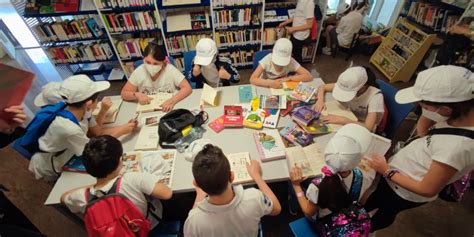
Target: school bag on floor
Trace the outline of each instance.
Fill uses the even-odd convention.
[[[187,127],[191,125],[193,127],[199,127],[207,121],[207,113],[203,111],[195,115],[190,111],[186,109],[177,109],[169,112],[161,118],[158,126],[159,144],[162,148],[175,148],[173,144],[178,138],[183,137],[182,130]]]
[[[41,152],[39,145],[39,139],[44,135],[51,124],[58,115],[62,117],[70,120],[79,126],[79,122],[75,116],[69,111],[65,110],[66,106],[66,102],[59,102],[54,105],[48,105],[44,107],[38,111],[33,119],[26,128],[26,132],[23,136],[19,138],[18,143],[20,147],[26,150],[32,154],[32,155],[37,152]]]
[[[88,233],[89,237],[146,237],[150,231],[151,225],[149,221],[133,203],[126,197],[122,194],[119,193],[122,177],[119,177],[114,183],[110,190],[102,197],[98,197],[91,194],[89,188],[85,189],[86,207],[84,218],[85,226]]]
[[[353,202],[350,206],[339,211],[330,214],[322,218],[317,219],[316,224],[316,228],[320,237],[361,237],[370,235],[371,224],[370,217],[366,210],[358,204],[359,197],[361,193],[363,178],[362,172],[358,169],[353,169],[353,178],[349,194]],[[318,186],[321,180],[320,178],[316,178],[311,182],[317,186]]]

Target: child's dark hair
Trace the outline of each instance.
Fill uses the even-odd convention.
[[[73,103],[68,104],[69,106],[77,108],[80,108],[89,101],[92,100],[95,102],[98,98],[99,97],[99,93],[96,93],[94,94],[90,97],[84,100],[79,102]],[[62,97],[65,99],[67,98]]]
[[[469,112],[473,109],[474,109],[474,99],[473,99],[466,101],[462,102],[450,103],[444,103],[425,101],[421,101],[423,104],[440,107],[441,106],[446,106],[452,109],[452,112],[449,119],[451,120],[460,118],[461,117],[468,116]]]
[[[230,166],[229,162],[225,156],[220,148],[212,145],[208,143],[196,156],[192,166],[192,170],[194,178],[198,186],[209,195],[219,195],[223,193],[226,189],[229,183],[230,173]]]
[[[348,207],[352,202],[351,198],[346,190],[342,180],[337,174],[330,176],[325,176],[322,180],[318,187],[319,191],[318,198],[318,206],[321,208],[327,208],[333,212],[339,211],[344,208]]]
[[[365,66],[362,67],[366,70],[366,71],[368,78],[368,79],[365,85],[371,86],[377,88],[379,88],[379,86],[376,82],[376,77],[374,73],[369,67]]]
[[[97,178],[104,178],[111,173],[116,170],[120,162],[121,156],[122,158],[123,149],[120,141],[113,137],[108,135],[104,135],[92,138],[91,138],[85,147],[82,155],[83,163],[88,173],[93,176]]]
[[[149,56],[153,57],[155,60],[160,61],[164,61],[166,58],[166,51],[165,47],[161,44],[159,44],[156,40],[154,41],[149,43],[145,48],[143,53],[144,57]]]

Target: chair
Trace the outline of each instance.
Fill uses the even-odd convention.
[[[196,51],[189,51],[183,53],[184,63],[184,72],[186,79],[189,73],[192,69],[192,62],[194,58],[196,55]],[[193,89],[196,88],[196,83],[189,81]]]
[[[178,237],[179,235],[180,228],[181,222],[179,221],[161,221],[160,224],[149,233],[148,237]]]
[[[270,53],[271,53],[271,50],[261,50],[263,51],[258,51],[254,53],[253,64],[253,70],[255,70],[258,66],[259,61],[264,58],[264,57]]]
[[[359,44],[358,43],[360,35],[359,33],[355,33],[353,36],[353,38],[349,47],[345,47],[340,45],[337,45],[333,50],[333,54],[331,55],[335,58],[339,50],[340,50],[346,53],[346,56],[345,61],[346,61],[353,55],[355,47]]]
[[[398,90],[394,87],[388,83],[381,80],[376,80],[376,82],[379,86],[384,98],[385,105],[387,106],[388,112],[388,117],[387,122],[384,133],[387,138],[392,139],[400,126],[409,113],[415,108],[414,104],[400,104],[395,101],[395,95]]]
[[[317,237],[318,235],[313,228],[312,229],[311,222],[306,218],[304,217],[290,223],[289,225],[291,230],[295,236],[296,237],[306,237],[313,236]]]

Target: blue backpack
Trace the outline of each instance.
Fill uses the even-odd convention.
[[[39,146],[39,139],[44,135],[51,124],[57,116],[61,116],[70,120],[79,126],[79,122],[75,116],[69,111],[65,110],[66,106],[66,102],[59,102],[54,105],[47,105],[37,112],[35,116],[28,126],[27,126],[25,135],[19,138],[16,144],[23,149],[27,151],[32,155],[38,152],[42,152]]]

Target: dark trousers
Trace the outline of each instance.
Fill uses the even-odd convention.
[[[388,227],[393,223],[395,219],[397,214],[402,211],[420,206],[427,203],[418,203],[409,201],[404,199],[394,192],[388,184],[384,177],[382,178],[379,183],[375,191],[368,199],[366,203],[365,208],[368,212],[378,208],[378,210],[372,218],[372,227],[371,232]]]
[[[302,53],[303,46],[309,42],[309,38],[308,38],[304,40],[299,40],[291,36],[291,40],[293,47],[293,49],[292,54],[294,59],[300,64],[304,63],[303,62],[303,58]]]

